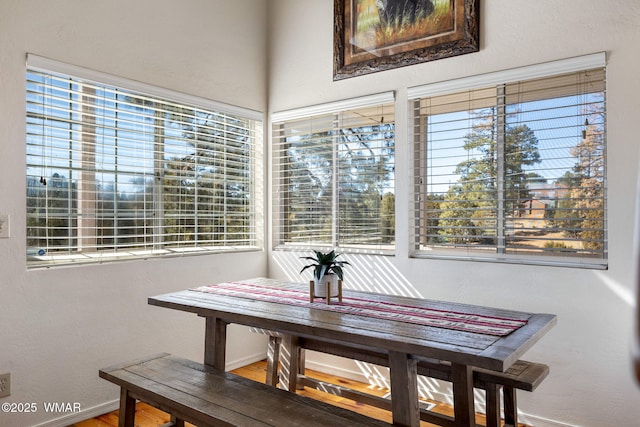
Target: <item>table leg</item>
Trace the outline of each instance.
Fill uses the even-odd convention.
[[[281,362],[280,366],[281,370],[280,382],[281,388],[295,393],[297,388],[297,377],[300,370],[299,345],[299,337],[288,335],[283,335],[281,343]]]
[[[265,384],[275,386],[278,384],[278,367],[280,359],[280,351],[281,337],[273,335],[269,336],[267,352],[267,371]]]
[[[226,370],[226,335],[228,323],[216,317],[206,317],[204,363],[206,364],[222,370]]]
[[[500,427],[501,423],[500,414],[500,386],[496,384],[491,383],[487,383],[486,388],[486,427]]]
[[[503,387],[504,405],[505,421],[505,425],[514,426],[518,425],[516,392],[515,388],[507,386]]]
[[[471,366],[452,363],[452,377],[454,400],[454,405],[455,425],[462,427],[475,426],[475,412],[474,399],[473,372]]]
[[[391,386],[391,397],[393,424],[394,426],[415,427],[419,427],[420,423],[420,410],[418,400],[417,365],[417,360],[411,358],[408,354],[399,352],[389,351],[389,362]]]
[[[119,421],[118,425],[121,427],[134,427],[136,406],[136,399],[132,397],[127,389],[121,387],[120,400]]]

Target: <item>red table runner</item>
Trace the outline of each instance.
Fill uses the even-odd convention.
[[[526,320],[499,317],[435,309],[352,297],[344,298],[342,302],[333,299],[330,305],[323,302],[310,303],[308,292],[292,289],[278,288],[252,283],[228,282],[212,285],[203,286],[191,289],[195,291],[283,304],[293,305],[362,316],[393,320],[425,326],[437,327],[475,333],[497,336],[504,336],[527,324]]]

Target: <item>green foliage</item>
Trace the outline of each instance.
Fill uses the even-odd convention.
[[[382,243],[391,243],[395,238],[395,195],[389,192],[384,194],[382,199],[381,214],[381,222],[380,227]]]
[[[546,242],[544,246],[546,248],[563,248],[561,249],[567,248],[571,248],[568,246],[563,242],[555,242],[549,241],[551,242]]]
[[[602,129],[594,125],[588,125],[580,142],[571,150],[571,154],[577,159],[575,166],[558,179],[558,183],[565,189],[567,195],[557,201],[556,206],[549,221],[551,227],[563,229],[565,236],[573,239],[580,240],[584,249],[600,252],[604,249],[604,144]],[[598,122],[597,117],[600,113],[596,111],[592,122]]]
[[[544,248],[549,251],[554,252],[559,252],[563,254],[569,251],[573,251],[574,249],[570,246],[563,242],[553,241],[549,241],[544,244]]]
[[[300,274],[309,268],[314,268],[314,278],[319,283],[326,274],[335,273],[341,281],[343,278],[343,271],[342,267],[345,265],[351,265],[346,261],[336,261],[340,254],[335,253],[335,250],[325,253],[319,251],[315,251],[315,257],[308,256],[299,258],[312,261],[312,263],[302,268]]]
[[[439,232],[447,242],[460,244],[481,243],[494,243],[496,238],[496,225],[498,192],[496,187],[498,179],[497,150],[497,134],[494,121],[495,111],[489,109],[478,116],[480,120],[474,127],[472,132],[465,137],[464,149],[473,154],[466,160],[458,164],[455,173],[461,176],[458,182],[451,186],[440,204]],[[506,130],[504,152],[504,190],[505,210],[510,211],[521,209],[531,197],[527,184],[527,174],[524,167],[540,162],[540,154],[538,148],[538,141],[533,131],[527,125],[509,126]]]
[[[439,234],[440,226],[440,214],[445,197],[444,195],[434,193],[430,193],[426,195],[427,199],[425,203],[426,231],[426,237],[427,241],[423,243],[436,243],[441,242],[442,239]]]
[[[95,215],[96,250],[111,250],[115,248],[168,247],[201,245],[251,245],[251,176],[253,168],[251,156],[244,155],[252,150],[246,124],[242,119],[219,113],[206,113],[188,108],[171,107],[167,105],[136,104],[141,99],[124,95],[125,100],[133,105],[121,108],[138,110],[150,109],[155,131],[153,143],[156,147],[170,146],[173,142],[169,132],[180,132],[180,136],[188,141],[185,145],[185,154],[170,154],[169,148],[161,162],[156,161],[155,167],[163,170],[141,170],[136,173],[121,173],[115,180],[128,175],[130,182],[120,187],[120,182],[101,181],[98,175],[94,178],[96,196],[90,209]],[[54,174],[45,187],[32,178],[27,179],[27,246],[54,248],[58,247],[75,249],[78,245],[79,180]],[[98,144],[97,136],[85,134],[85,143]],[[162,179],[149,178],[154,174]]]
[[[395,196],[387,190],[392,182],[394,170],[394,124],[381,123],[376,125],[355,127],[344,127],[322,132],[312,132],[288,138],[286,153],[287,160],[284,214],[283,238],[285,242],[308,242],[312,236],[314,243],[328,245],[337,237],[341,245],[382,244],[391,242],[395,235]],[[337,235],[333,237],[335,222],[334,208],[337,213]]]
[[[69,213],[69,209],[75,209],[77,189],[74,182],[55,172],[44,185],[36,179],[32,178],[27,179],[27,246],[52,248],[59,247],[65,247],[75,243],[76,234],[75,228],[76,220]],[[71,198],[72,202],[68,203]]]

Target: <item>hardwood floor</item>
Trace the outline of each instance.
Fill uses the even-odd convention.
[[[319,391],[306,388],[297,393],[329,403],[378,419],[391,423],[391,415],[389,411],[363,404],[347,399]],[[373,386],[348,379],[333,376],[307,369],[305,375],[327,382],[340,385],[379,396],[385,395],[389,390]],[[169,415],[144,403],[137,404],[135,423],[137,427],[155,427],[160,426],[170,421]],[[69,426],[70,427],[118,427],[118,410]],[[266,361],[260,361],[232,371],[237,374],[264,383],[266,374]],[[433,401],[428,401],[436,405],[432,411],[452,416],[454,411],[450,405]],[[481,414],[477,414],[476,422],[485,426],[485,417]],[[433,426],[433,424],[422,422],[421,427]],[[519,427],[528,427],[523,424],[519,424]]]

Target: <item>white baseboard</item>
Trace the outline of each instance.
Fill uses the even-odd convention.
[[[67,415],[33,426],[34,427],[65,427],[75,423],[78,423],[85,420],[99,416],[103,414],[111,412],[119,408],[119,400],[114,400],[102,404]]]
[[[111,412],[119,408],[119,400],[116,399],[87,409],[81,409],[80,411],[47,421],[33,426],[34,427],[64,427]],[[257,353],[240,359],[232,361],[226,363],[226,370],[232,370],[265,359],[265,353]]]
[[[351,369],[316,362],[309,358],[305,362],[306,368],[360,382],[369,383],[371,380],[360,371],[355,371]],[[570,424],[565,423],[518,411],[519,422],[536,427],[580,427]],[[451,385],[443,382],[442,384],[448,384],[448,387],[442,387],[441,391],[434,387],[424,388],[419,387],[419,394],[437,402],[452,404]],[[476,390],[476,411],[480,413],[485,413],[484,401],[484,392]]]
[[[529,414],[519,412],[519,417],[518,421],[522,423],[536,427],[581,427],[576,425],[564,423],[557,421]]]
[[[345,378],[364,383],[372,383],[371,379],[365,375],[360,371],[356,371],[339,367],[333,365],[329,365],[316,362],[310,359],[306,359],[305,364],[306,368],[333,375]],[[421,390],[419,385],[419,394],[424,397],[437,401],[450,403],[452,400],[451,395],[437,390],[430,389],[427,391]],[[379,383],[389,383],[388,379],[381,378]]]
[[[262,360],[266,359],[266,352],[260,352],[243,358],[232,361],[227,361],[225,367],[226,365],[226,370],[230,371]]]
[[[39,424],[32,427],[65,427],[118,409],[120,401],[116,399],[72,414],[67,415]],[[361,372],[330,365],[315,362],[307,358],[305,362],[307,368],[332,375],[340,376],[346,378],[366,383],[370,382],[368,378]],[[519,421],[537,427],[580,427],[572,425],[530,414],[519,412]],[[246,357],[229,362],[225,365],[227,370],[233,370],[261,360],[265,360],[265,353],[257,353]],[[420,390],[420,394],[426,396],[432,400],[451,404],[452,400],[451,394],[443,391],[430,388],[427,390]],[[480,412],[485,412],[481,406],[476,409]]]

